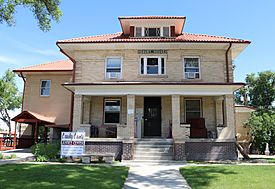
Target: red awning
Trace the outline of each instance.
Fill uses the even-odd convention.
[[[36,122],[40,124],[47,125],[45,124],[50,125],[55,124],[54,122],[55,118],[53,117],[46,116],[36,113],[29,111],[22,111],[22,112],[10,120],[20,123],[25,123],[29,124],[36,123]]]

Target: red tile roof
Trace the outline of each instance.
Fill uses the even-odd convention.
[[[72,71],[73,69],[73,65],[72,61],[68,60],[61,60],[47,63],[41,64],[25,67],[18,69],[14,70],[14,72],[32,72],[49,71]]]
[[[61,40],[57,41],[57,45],[59,43],[109,43],[130,42],[216,42],[221,43],[225,42],[238,43],[250,43],[250,41],[246,40],[225,37],[221,36],[217,36],[202,34],[196,34],[184,33],[174,38],[166,38],[154,37],[156,38],[150,37],[139,37],[137,38],[124,35],[120,32],[118,33],[110,34],[94,36],[89,36],[85,37],[75,38],[65,40]]]
[[[183,16],[119,16],[118,19],[184,19],[187,17]]]

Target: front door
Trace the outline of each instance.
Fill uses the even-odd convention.
[[[161,135],[161,97],[144,97],[144,136],[147,137],[160,137]]]

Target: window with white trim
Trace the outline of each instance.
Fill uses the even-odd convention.
[[[51,80],[41,80],[40,85],[40,96],[50,96],[50,92]]]
[[[166,26],[162,27],[146,27],[139,26],[135,27],[135,37],[170,37],[170,27]]]
[[[187,100],[186,98],[185,103],[185,113],[186,121],[188,121],[190,119],[196,118],[200,118],[201,116],[201,100],[199,99],[189,99]]]
[[[197,57],[185,57],[184,60],[184,78],[187,79],[200,79],[200,59]]]
[[[162,75],[166,74],[165,61],[166,61],[164,57],[152,56],[147,56],[145,57],[141,57],[140,64],[140,74],[145,75]]]
[[[121,79],[122,71],[121,73],[122,68],[121,70],[122,64],[122,58],[120,57],[108,57],[106,61],[106,65],[105,78],[108,79]]]
[[[149,37],[156,37],[160,36],[160,28],[146,28],[145,26],[144,31],[144,36]]]
[[[116,123],[114,124],[120,123],[120,116],[121,104],[121,100],[119,99],[105,99],[104,102],[104,123],[112,124]]]

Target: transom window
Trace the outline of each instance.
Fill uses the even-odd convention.
[[[184,75],[185,79],[199,79],[200,77],[200,59],[197,57],[188,57],[184,58]]]
[[[51,81],[49,80],[41,80],[40,87],[40,96],[50,96],[50,91]]]
[[[115,123],[120,123],[120,117],[121,103],[120,99],[105,99],[104,104],[104,123],[110,123],[108,124]]]
[[[165,74],[165,59],[164,57],[160,57],[151,56],[147,57],[141,57],[140,66],[140,73],[144,75],[161,75]]]
[[[196,118],[200,118],[201,116],[201,100],[199,99],[191,99],[189,100],[185,100],[185,107],[186,121],[188,121],[190,119]]]
[[[120,57],[109,57],[108,59],[107,57],[106,68],[106,74],[105,78],[110,79],[120,79],[121,77],[121,66],[122,58]]]

